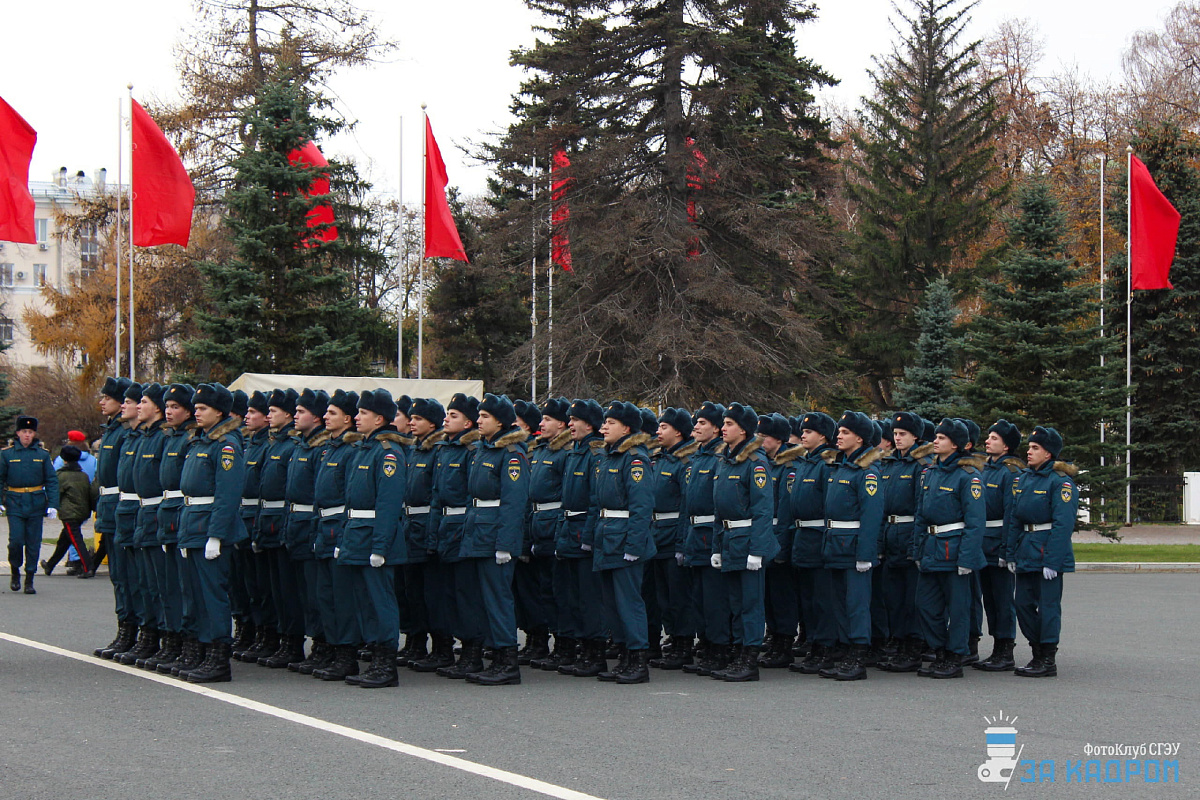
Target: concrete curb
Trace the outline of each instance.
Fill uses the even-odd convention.
[[[1117,573],[1193,573],[1200,572],[1200,563],[1192,562],[1076,562],[1076,572]]]

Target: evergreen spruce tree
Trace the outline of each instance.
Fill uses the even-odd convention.
[[[1018,191],[1018,215],[1010,224],[1010,254],[1000,265],[999,280],[984,287],[982,313],[972,321],[962,349],[974,366],[972,378],[960,386],[974,419],[984,426],[1002,417],[1017,425],[1026,437],[1037,424],[1054,427],[1064,436],[1065,448],[1060,458],[1074,462],[1087,473],[1080,477],[1081,497],[1090,512],[1091,526],[1111,533],[1123,518],[1124,467],[1115,461],[1120,449],[1110,437],[1106,445],[1099,442],[1100,423],[1116,419],[1124,400],[1119,378],[1120,356],[1119,339],[1099,336],[1097,284],[1084,279],[1086,272],[1065,255],[1065,216],[1044,180],[1034,179]]]
[[[827,301],[813,287],[810,270],[832,246],[831,225],[820,207],[820,194],[832,184],[828,126],[816,108],[813,90],[834,80],[794,50],[793,30],[814,16],[811,6],[791,0],[729,2],[725,0],[528,0],[550,18],[535,47],[515,53],[513,62],[533,73],[513,103],[518,119],[487,154],[496,167],[504,207],[487,223],[487,256],[494,264],[530,264],[530,222],[550,216],[545,180],[528,171],[533,157],[544,166],[560,147],[570,157],[569,237],[575,271],[556,281],[554,340],[556,387],[570,394],[625,397],[681,405],[727,395],[733,370],[742,400],[779,404],[825,380],[822,343],[810,309]],[[527,348],[509,364],[509,375],[529,374]],[[535,205],[532,181],[543,181]]]
[[[1002,124],[993,95],[994,81],[979,81],[978,43],[962,41],[973,3],[962,0],[905,0],[912,12],[897,11],[896,27],[902,37],[890,55],[876,62],[874,95],[866,99],[859,119],[862,132],[851,135],[859,157],[848,161],[847,193],[858,205],[856,244],[860,317],[849,339],[849,352],[867,381],[875,403],[887,408],[892,381],[911,358],[911,344],[917,336],[914,313],[925,285],[944,274],[959,288],[967,284],[958,273],[965,269],[964,258],[990,224],[993,209],[1002,202],[1008,187],[998,176],[993,143]]]
[[[0,440],[4,440],[14,435],[16,419],[22,412],[22,408],[5,405],[0,405]],[[10,377],[7,369],[0,369],[0,404],[8,399],[10,390]],[[9,349],[10,343],[0,343],[0,354]]]
[[[196,311],[202,337],[184,343],[189,354],[206,365],[213,378],[229,381],[244,372],[351,375],[364,373],[370,354],[362,345],[364,334],[374,329],[378,321],[357,303],[349,261],[358,256],[356,241],[341,237],[329,244],[315,237],[323,228],[308,226],[308,213],[317,205],[348,197],[347,185],[357,181],[351,168],[333,163],[319,171],[329,174],[332,197],[312,198],[306,194],[317,173],[312,168],[290,162],[288,155],[311,141],[318,141],[340,128],[340,122],[317,116],[329,103],[282,70],[268,83],[244,118],[255,143],[235,160],[236,182],[226,197],[227,213],[225,222],[233,234],[237,257],[229,262],[200,264],[212,307]]]
[[[958,312],[954,305],[952,289],[944,278],[929,283],[922,306],[916,313],[921,330],[917,345],[916,364],[905,368],[903,380],[896,387],[896,406],[934,421],[955,414],[956,404],[953,393],[956,388],[954,366],[957,338],[954,326]]]

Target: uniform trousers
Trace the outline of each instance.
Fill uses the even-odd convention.
[[[304,628],[302,572],[298,564],[291,559],[285,546],[269,548],[263,551],[268,571],[270,601],[276,611],[278,634],[285,636],[304,636]]]
[[[27,516],[8,516],[9,534],[8,557],[14,575],[19,570],[23,562],[27,574],[34,574],[37,570],[43,535],[44,514]]]
[[[723,573],[728,595],[731,620],[732,643],[737,646],[746,647],[762,647],[765,621],[764,598],[766,577],[764,569],[752,570],[730,570]]]
[[[1015,581],[1012,573],[1007,568],[988,566],[978,571],[983,607],[985,611],[990,635],[998,639],[1015,639],[1016,627],[1014,604]]]
[[[526,631],[557,629],[557,620],[553,610],[554,598],[553,580],[554,558],[531,555],[528,561],[517,561],[514,570],[514,591],[516,606],[517,627]]]
[[[1040,570],[1036,572],[1020,572],[1016,573],[1015,602],[1015,612],[1022,633],[1029,642],[1037,644],[1059,644],[1062,614],[1061,605],[1064,575],[1060,573],[1052,580],[1046,580]]]
[[[897,639],[919,638],[923,635],[916,608],[916,595],[919,572],[914,561],[905,564],[885,565],[881,567],[883,578],[884,603],[887,611],[889,635]]]
[[[765,618],[767,630],[774,634],[785,636],[795,636],[799,625],[800,606],[796,571],[790,563],[772,563],[765,566]]]
[[[948,571],[924,571],[920,573],[917,586],[917,606],[926,643],[934,649],[944,649],[955,654],[966,655],[968,651],[968,641],[971,588],[970,575],[959,575],[956,570]]]
[[[840,641],[845,644],[860,645],[869,645],[871,638],[871,608],[872,578],[871,571],[861,573],[852,568],[833,568],[829,570],[832,590],[832,603]]]
[[[646,608],[641,592],[644,568],[642,562],[634,562],[626,566],[599,571],[605,616],[609,622],[614,640],[619,644],[624,644],[628,650],[643,650],[648,648],[646,614]]]
[[[212,560],[205,559],[205,547],[186,548],[185,567],[185,591],[195,619],[196,636],[203,644],[231,643],[232,614],[229,599],[229,585],[230,566],[233,556],[233,548],[223,544],[219,556]]]
[[[824,568],[796,567],[797,583],[806,634],[809,641],[827,647],[833,646],[838,640],[838,634],[832,598],[832,579],[830,571]]]
[[[394,651],[398,649],[399,627],[399,615],[394,583],[394,567],[386,565],[379,567],[352,565],[336,565],[336,569],[346,570],[352,586],[357,620],[366,644],[379,646]]]

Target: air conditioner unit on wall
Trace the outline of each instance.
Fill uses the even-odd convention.
[[[19,270],[16,274],[16,278],[19,280],[23,280],[26,276],[25,272]]]
[[[49,245],[46,243],[39,243],[38,248],[39,246],[39,250],[43,251],[47,251],[49,249]]]

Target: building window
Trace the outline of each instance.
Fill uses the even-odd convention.
[[[47,268],[47,264],[33,264],[33,271],[34,287],[42,287],[46,285]]]
[[[98,225],[90,224],[81,228],[79,238],[79,247],[81,266],[81,278],[87,278],[100,266],[100,244],[98,230]]]
[[[48,244],[48,219],[35,219],[35,224],[36,240],[38,244]]]
[[[14,285],[14,264],[10,263],[0,263],[0,286],[10,287]]]
[[[14,339],[14,321],[10,318],[4,316],[0,316],[0,340],[4,343],[11,343]]]

